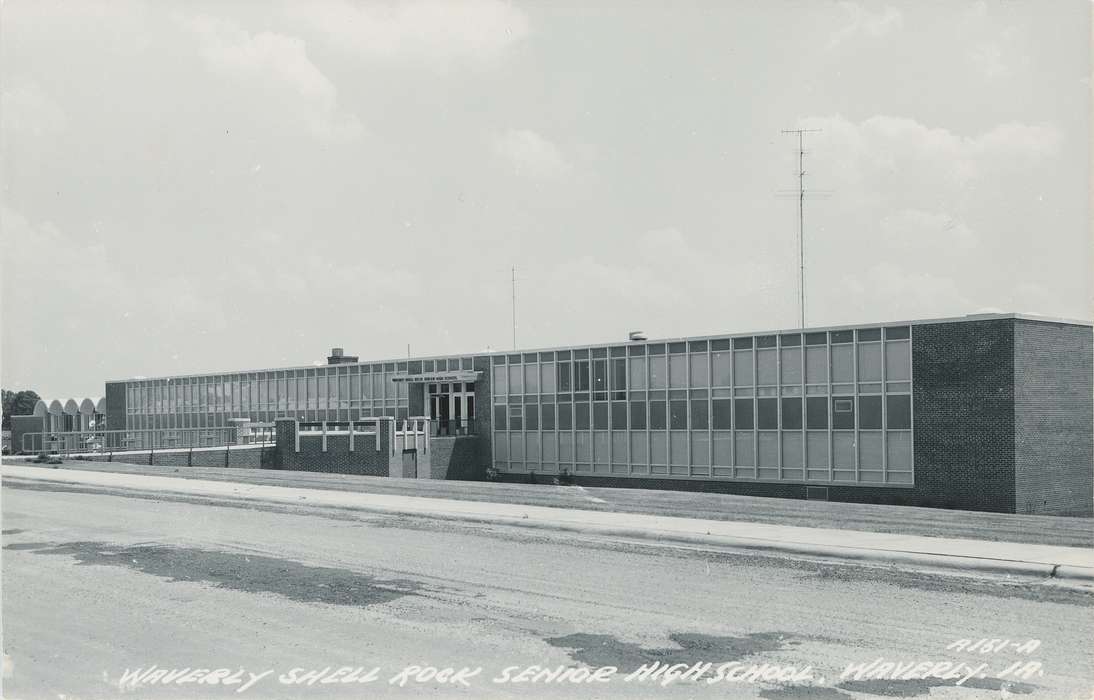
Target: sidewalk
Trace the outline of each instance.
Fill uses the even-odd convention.
[[[908,506],[870,504],[739,495],[704,491],[550,485],[550,477],[537,479],[540,483],[493,482],[394,478],[348,474],[211,466],[168,467],[115,462],[88,462],[72,460],[56,467],[63,470],[110,472],[315,489],[547,507],[805,527],[888,533],[892,534],[1086,548],[1094,550],[1094,518],[980,512]],[[34,466],[29,460],[17,461],[9,456],[3,462],[17,465]]]
[[[1073,585],[1094,587],[1094,551],[1085,548],[903,535],[899,534],[586,510],[384,494],[361,493],[145,475],[22,466],[5,464],[1,472],[4,480],[30,480],[187,496],[337,508],[465,521],[494,523],[711,548],[793,555],[1056,580]]]

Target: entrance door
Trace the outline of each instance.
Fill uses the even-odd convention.
[[[453,382],[449,383],[428,384],[430,407],[430,417],[434,424],[436,435],[445,436],[466,435],[474,433],[473,423],[475,414],[474,399],[474,383]]]
[[[451,413],[451,406],[450,395],[446,393],[436,395],[437,411],[436,419],[437,421],[437,435],[449,435],[449,428]]]

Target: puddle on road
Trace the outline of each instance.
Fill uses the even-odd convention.
[[[788,634],[780,633],[755,633],[739,637],[714,636],[688,633],[672,633],[668,638],[679,647],[645,648],[637,644],[622,641],[610,635],[578,633],[544,640],[553,647],[568,649],[572,659],[592,667],[615,666],[623,673],[629,673],[646,664],[657,661],[668,665],[680,663],[691,665],[698,661],[725,662],[734,661],[753,655],[784,650],[801,643]]]
[[[957,687],[1000,692],[1004,691],[1008,694],[1024,695],[1032,693],[1038,686],[1019,682],[1006,681],[996,678],[971,678],[960,686],[956,686],[954,681],[933,678],[929,679],[894,680],[880,679],[845,682],[836,687],[845,690],[879,696],[908,698],[926,696],[930,694],[932,688]]]
[[[4,549],[33,550],[35,554],[71,556],[81,565],[103,565],[124,567],[169,580],[210,584],[216,587],[251,593],[271,593],[304,603],[321,603],[358,607],[390,602],[409,595],[418,595],[422,585],[412,581],[397,579],[383,579],[340,568],[309,566],[290,560],[257,555],[158,545],[143,545],[124,547],[98,542],[74,542],[57,545],[38,543],[7,544]]]

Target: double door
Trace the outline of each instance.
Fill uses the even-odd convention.
[[[428,385],[430,416],[435,434],[439,436],[472,434],[475,414],[474,383],[453,382],[455,383],[437,383]]]

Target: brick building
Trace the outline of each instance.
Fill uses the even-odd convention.
[[[1011,512],[1091,515],[1094,508],[1092,333],[1091,324],[1012,314],[990,314],[946,319],[628,342],[511,352],[360,362],[337,351],[328,365],[107,382],[105,408],[109,426],[133,430],[222,427],[241,420],[345,423],[364,419],[430,417],[433,434],[431,476],[480,479],[491,466],[506,480],[548,480],[564,472],[581,484],[688,490]],[[308,469],[392,474],[386,461],[344,460],[323,452],[314,454]],[[301,469],[299,455],[288,462]]]

